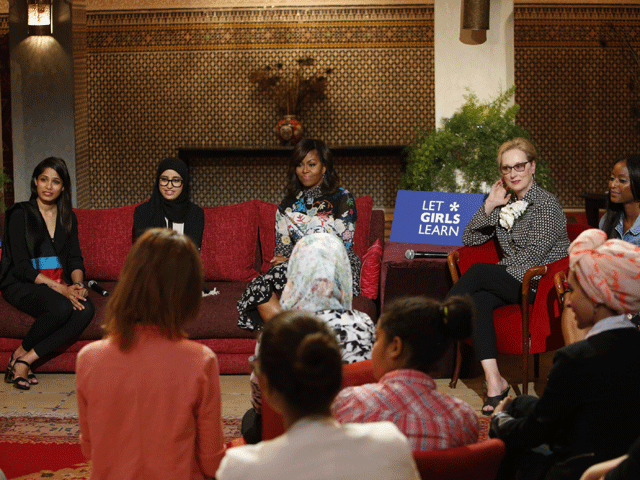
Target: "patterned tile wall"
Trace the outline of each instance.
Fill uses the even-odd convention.
[[[630,49],[638,55],[640,47],[640,6],[618,7],[584,6],[576,7],[560,6],[552,7],[523,5],[515,9],[515,60],[516,102],[522,105],[517,121],[529,131],[539,144],[543,155],[550,163],[558,196],[564,207],[584,207],[583,193],[604,193],[612,165],[619,156],[629,153],[640,153],[640,118],[632,114],[633,106],[640,107],[640,68]]]
[[[404,143],[415,127],[433,122],[433,6],[394,8],[245,9],[136,12],[87,12],[87,162],[81,165],[79,190],[92,208],[108,207],[141,201],[148,196],[156,163],[183,145],[275,145],[272,128],[278,118],[275,107],[246,80],[250,68],[309,55],[333,69],[326,102],[308,106],[301,115],[309,136],[321,137],[333,144]],[[629,49],[640,49],[640,6],[550,5],[518,3],[515,8],[516,101],[522,106],[517,121],[530,130],[552,168],[558,195],[565,207],[582,207],[584,192],[603,192],[612,162],[621,154],[640,151],[640,131],[630,109],[640,101],[639,70]],[[260,158],[240,164],[229,159],[197,165],[195,200],[206,206],[255,198],[276,201],[281,197],[284,166]],[[378,206],[393,207],[401,166],[393,159],[349,159],[339,166],[344,182],[356,195],[371,194]],[[6,15],[0,18],[0,35],[8,34]]]
[[[248,72],[257,67],[279,63],[292,64],[296,59],[311,55],[321,67],[332,68],[326,100],[304,107],[300,115],[308,137],[322,138],[330,144],[405,144],[416,127],[432,123],[434,115],[433,54],[433,7],[375,8],[297,9],[128,12],[88,14],[87,52],[90,177],[91,206],[97,208],[140,202],[149,195],[158,160],[176,154],[177,147],[189,145],[262,146],[277,145],[273,129],[279,118],[274,103],[248,81]],[[286,166],[257,160],[216,160],[194,166],[194,200],[203,205],[216,205],[256,198],[277,202],[281,198]],[[383,159],[374,162],[348,158],[338,167],[345,186],[358,195],[372,195],[377,206],[393,206],[401,171],[400,162]]]

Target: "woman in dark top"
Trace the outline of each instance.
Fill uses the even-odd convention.
[[[529,395],[521,395],[512,400],[508,398],[499,403],[491,420],[490,435],[505,441],[506,451],[499,478],[512,479],[577,479],[590,465],[624,455],[640,433],[640,368],[640,333],[627,314],[640,311],[640,248],[618,239],[607,239],[606,234],[599,229],[590,229],[581,233],[569,248],[570,268],[564,306],[574,312],[579,327],[589,330],[585,339],[562,348],[556,352],[544,392],[539,398]]]
[[[286,196],[279,206],[276,215],[276,224],[275,228],[276,244],[272,265],[268,272],[258,277],[251,282],[237,305],[239,313],[239,327],[251,330],[261,329],[263,323],[281,311],[279,298],[287,281],[286,275],[289,258],[297,241],[305,235],[316,233],[331,233],[338,236],[347,250],[353,281],[353,296],[360,295],[360,260],[353,250],[353,245],[357,215],[355,201],[351,193],[343,188],[339,187],[339,179],[333,165],[333,157],[327,145],[322,140],[304,139],[295,146],[288,168],[288,183],[286,187]]]
[[[27,390],[37,382],[30,365],[43,356],[51,353],[77,336],[84,330],[93,317],[94,309],[84,285],[84,266],[79,244],[77,220],[71,208],[71,181],[65,162],[60,158],[50,157],[41,162],[34,170],[31,185],[31,197],[29,201],[16,204],[6,212],[5,227],[0,274],[0,290],[4,299],[12,305],[36,319],[18,349],[13,353],[5,374],[5,382],[13,383],[16,388]]]
[[[204,225],[204,210],[190,201],[189,182],[189,173],[187,165],[181,160],[177,158],[166,158],[159,164],[153,189],[150,200],[136,207],[134,214],[134,234],[137,239],[148,228],[160,227],[173,229],[190,237],[197,247],[201,248]]]

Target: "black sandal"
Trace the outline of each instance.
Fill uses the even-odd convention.
[[[15,377],[15,364],[20,363],[25,365],[29,368],[32,366],[26,361],[20,359],[16,359],[12,367],[12,380],[8,383],[13,383],[16,388],[23,390],[28,390],[31,388],[31,384],[27,378],[21,377]]]
[[[492,415],[495,409],[500,402],[507,397],[511,386],[506,386],[508,387],[498,395],[487,398],[482,407],[482,411],[483,415],[488,416]],[[483,409],[488,406],[494,407],[490,412]]]

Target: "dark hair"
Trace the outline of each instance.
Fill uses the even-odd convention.
[[[72,205],[71,198],[72,196],[70,176],[65,162],[63,159],[55,157],[48,157],[40,162],[34,169],[31,182],[31,200],[38,197],[36,182],[38,177],[48,168],[52,169],[60,176],[64,188],[56,202],[59,216],[61,223],[67,234],[71,232],[72,226]]]
[[[298,417],[329,414],[331,403],[341,387],[342,379],[342,365],[340,348],[334,332],[323,322],[312,314],[301,311],[287,311],[279,314],[266,323],[262,335],[259,350],[260,369],[266,377],[270,386],[282,395],[287,404]]]
[[[334,169],[333,155],[324,141],[317,139],[303,139],[296,144],[289,162],[287,174],[288,182],[285,188],[286,197],[295,197],[305,188],[298,178],[296,171],[297,167],[309,152],[316,151],[321,162],[326,169],[321,186],[322,193],[333,193],[339,186],[339,179],[338,175]]]
[[[166,228],[153,228],[146,231],[134,244],[128,254],[122,268],[116,288],[107,305],[106,323],[102,326],[115,340],[119,348],[125,351],[133,345],[135,324],[153,325],[159,327],[167,338],[178,338],[186,336],[182,331],[183,326],[198,315],[202,298],[203,274],[202,262],[197,248],[188,237]]]
[[[635,201],[640,201],[640,155],[627,155],[617,160],[613,166],[625,160],[629,175],[630,187]],[[605,213],[603,226],[602,230],[606,233],[608,238],[613,238],[615,228],[618,224],[624,212],[624,205],[619,203],[612,203],[608,195],[607,202],[607,210]]]
[[[458,339],[467,338],[471,332],[471,318],[473,314],[473,304],[469,295],[449,297],[441,303],[434,299],[423,297],[414,297],[399,299],[386,306],[378,322],[378,327],[383,330],[388,341],[398,336],[402,341],[403,348],[408,347],[410,351],[407,367],[416,369],[426,373],[434,362],[441,358],[452,338]]]

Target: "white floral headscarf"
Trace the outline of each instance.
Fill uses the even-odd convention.
[[[335,309],[342,310],[352,310],[352,277],[349,259],[343,243],[336,235],[325,233],[318,233],[305,236],[299,240],[294,248],[288,264],[287,282],[280,299],[280,304],[283,310],[304,310],[312,312]]]

